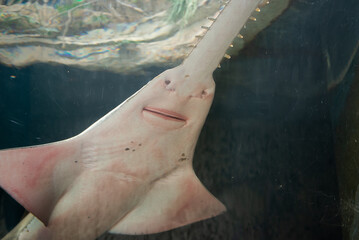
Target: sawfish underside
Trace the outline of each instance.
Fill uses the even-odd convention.
[[[105,232],[128,234],[147,234],[165,231],[215,216],[225,211],[225,206],[204,187],[194,173],[192,163],[195,146],[213,99],[215,86],[212,75],[231,43],[262,0],[230,0],[225,6],[217,18],[210,18],[211,24],[203,27],[209,31],[203,36],[199,36],[200,41],[182,64],[162,73],[117,107],[80,134],[67,140],[38,146],[5,150],[0,151],[0,185],[5,190],[31,213],[24,221],[24,226],[14,232],[17,239],[94,239]]]

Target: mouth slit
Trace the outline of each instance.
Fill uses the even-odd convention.
[[[151,108],[144,107],[146,108],[143,108],[143,111],[147,111],[153,113],[153,114],[163,116],[163,117],[172,119],[178,121],[186,121],[186,119],[182,117],[173,115],[168,113],[166,113],[160,110],[156,110]]]

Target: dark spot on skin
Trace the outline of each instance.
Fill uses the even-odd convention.
[[[165,84],[168,85],[172,82],[171,81],[167,79],[166,81],[165,79]]]
[[[138,146],[142,146],[141,142],[139,145],[138,143]]]
[[[186,76],[185,74],[185,78],[187,78],[191,76],[187,74]]]
[[[207,93],[204,89],[201,93],[201,96],[204,97],[208,94]]]
[[[131,150],[129,148],[125,148],[125,151]]]
[[[134,152],[136,150],[134,149],[131,151]]]
[[[73,162],[77,163],[79,161],[76,160]]]
[[[178,159],[179,163],[180,162],[187,160],[187,158],[182,158]]]
[[[88,219],[90,219],[90,216],[88,216]]]
[[[184,157],[185,155],[185,153],[183,153],[180,155]]]
[[[131,143],[134,143],[132,140]]]

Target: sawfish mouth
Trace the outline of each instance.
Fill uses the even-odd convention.
[[[163,109],[150,107],[144,107],[143,110],[143,112],[147,112],[161,118],[168,120],[177,121],[181,121],[186,122],[187,120],[188,119],[184,116],[175,112]]]
[[[185,125],[187,121],[186,117],[178,113],[169,110],[158,108],[150,107],[148,106],[143,108],[142,112],[144,119],[152,125],[163,128],[168,129],[174,129],[179,128]]]

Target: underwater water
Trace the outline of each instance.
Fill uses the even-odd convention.
[[[199,139],[194,156],[194,169],[199,178],[209,191],[227,206],[227,212],[219,216],[162,233],[142,236],[115,235],[107,233],[98,239],[192,239],[319,240],[359,240],[358,194],[359,172],[357,155],[359,147],[354,144],[359,136],[358,101],[359,81],[358,54],[359,30],[359,3],[354,0],[345,2],[332,0],[293,0],[287,10],[256,36],[238,55],[227,61],[215,72],[216,90],[214,101]],[[130,72],[118,73],[105,68],[88,70],[74,66],[50,63],[38,63],[22,67],[11,67],[5,64],[0,67],[0,149],[44,144],[69,138],[81,132],[138,90],[151,79],[168,67],[157,63],[141,65],[141,74]],[[0,238],[6,234],[5,221],[10,229],[23,215],[22,211],[3,190],[0,194]]]

